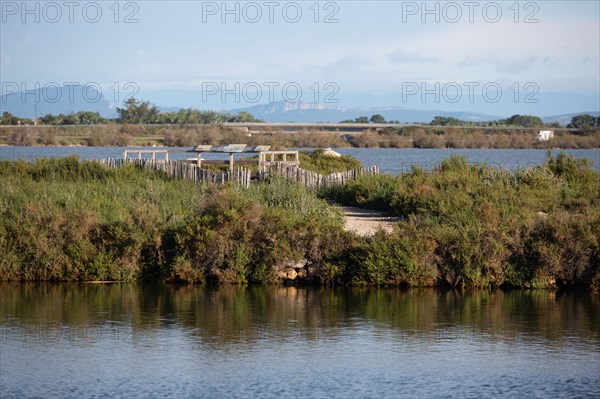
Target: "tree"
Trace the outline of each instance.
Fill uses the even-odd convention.
[[[254,116],[247,112],[241,111],[243,112],[239,112],[236,116],[231,116],[226,120],[229,122],[261,122],[263,121],[254,118]]]
[[[17,125],[21,124],[26,125],[32,125],[33,123],[34,122],[30,119],[26,118],[20,118],[14,115],[13,115],[9,112],[3,112],[2,116],[0,118],[0,125]]]
[[[463,124],[463,122],[456,118],[451,117],[447,117],[437,116],[431,121],[430,125],[435,126],[457,126]]]
[[[56,122],[57,118],[56,116],[51,114],[48,114],[40,118],[40,121],[43,123],[41,124],[52,125],[57,124]]]
[[[66,115],[64,119],[62,124],[67,125],[75,125],[80,124],[80,120],[77,114],[73,113],[68,114],[70,115]]]
[[[582,114],[573,117],[570,124],[566,127],[573,128],[582,130],[589,129],[596,127],[600,127],[600,116],[596,118],[591,115],[587,114]]]
[[[0,117],[0,125],[17,125],[18,123],[19,118],[13,115],[9,112],[3,112],[2,117]]]
[[[98,112],[85,111],[81,111],[77,113],[77,115],[80,124],[89,125],[107,123],[106,119],[102,118]]]
[[[355,118],[355,123],[369,123],[369,118],[366,116],[363,116]]]
[[[538,116],[524,115],[520,115],[516,114],[505,120],[505,123],[508,125],[519,126],[528,128],[533,127],[543,126],[544,124],[542,120]]]
[[[141,123],[157,123],[159,112],[156,106],[146,101],[137,100],[133,97],[128,99],[124,102],[126,108],[116,108],[119,115],[119,120],[124,123],[138,124]]]
[[[382,124],[387,122],[386,121],[384,117],[380,114],[374,114],[376,115],[372,115],[370,119],[370,122],[374,123],[378,123]]]

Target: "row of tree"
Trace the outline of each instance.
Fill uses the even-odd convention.
[[[545,124],[540,117],[531,115],[522,115],[516,114],[506,119],[490,121],[465,121],[452,117],[436,116],[428,125],[435,126],[474,126],[478,127],[497,126],[515,126],[528,128],[547,127],[561,127],[557,122]],[[596,117],[586,114],[582,114],[572,118],[571,123],[566,127],[582,130],[586,130],[600,127],[600,116]],[[370,117],[366,116],[361,116],[354,119],[344,120],[339,123],[361,123],[366,124],[371,123],[386,124],[384,123],[397,124],[401,123],[394,120],[388,121],[380,114],[375,114]]]
[[[242,122],[263,122],[247,112],[240,112],[235,115],[228,113],[210,111],[203,111],[191,108],[185,109],[181,109],[176,112],[160,112],[156,106],[146,101],[137,100],[133,97],[124,102],[125,108],[116,108],[119,115],[118,121],[122,123],[139,124],[216,124]]]
[[[366,116],[361,116],[354,119],[346,120],[341,121],[340,123],[372,123],[383,124],[387,123],[392,124],[400,124],[400,122],[396,120],[386,121],[386,119],[380,114],[375,114],[370,117]]]
[[[546,126],[540,117],[529,115],[522,115],[516,114],[509,118],[495,121],[480,121],[476,122],[472,121],[466,121],[451,117],[436,116],[430,123],[431,126],[514,126],[532,128]]]
[[[561,127],[557,122],[546,124],[537,116],[516,114],[509,118],[495,121],[477,122],[459,120],[458,118],[437,116],[430,122],[430,126],[515,126],[528,128],[545,127]],[[573,117],[567,127],[582,130],[588,130],[600,127],[600,116],[596,117],[588,114],[582,114]]]
[[[160,112],[157,107],[149,102],[131,98],[124,102],[124,108],[117,108],[118,118],[103,118],[98,112],[82,111],[76,113],[55,115],[51,114],[46,115],[35,121],[31,119],[17,117],[8,112],[4,112],[0,118],[0,125],[32,125],[36,124],[51,125],[86,125],[105,124],[111,122],[133,124],[217,124],[241,122],[262,122],[246,112],[240,112],[234,115],[229,113],[210,111],[203,111],[191,108],[180,110],[176,112]]]

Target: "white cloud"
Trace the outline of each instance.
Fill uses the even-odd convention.
[[[501,73],[512,74],[518,74],[524,71],[530,70],[533,67],[537,60],[537,56],[529,56],[529,57],[522,59],[515,60],[511,62],[507,62],[497,65],[496,70]]]
[[[518,74],[524,71],[529,70],[533,67],[538,59],[538,56],[531,56],[519,58],[520,57],[512,57],[507,60],[499,60],[498,58],[488,55],[480,56],[474,57],[470,56],[459,62],[459,66],[464,67],[477,67],[483,65],[494,65],[496,72],[507,74]],[[547,64],[550,58],[546,57],[542,60]]]
[[[402,49],[397,49],[390,53],[386,54],[386,58],[395,63],[438,63],[440,62],[439,58],[435,57],[430,57],[424,56],[416,52]]]
[[[336,61],[332,63],[327,64],[321,68],[328,72],[351,71],[356,71],[360,70],[365,61],[359,52],[353,52],[346,55]]]
[[[0,54],[0,64],[4,65],[8,65],[10,63],[11,59],[11,55],[3,51],[1,51]]]
[[[16,48],[20,49],[27,46],[31,45],[33,42],[33,35],[31,34],[27,34],[21,38],[18,42],[16,46]]]

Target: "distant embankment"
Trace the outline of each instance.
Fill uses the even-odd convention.
[[[276,147],[315,147],[424,148],[541,148],[583,149],[600,148],[600,129],[585,131],[562,128],[552,129],[555,135],[548,141],[538,140],[539,128],[492,126],[479,127],[473,126],[435,126],[412,124],[296,123],[232,123],[221,125],[155,125],[139,125],[117,124],[95,125],[29,126],[0,126],[0,144],[15,145],[64,145],[117,146],[138,145],[193,146],[201,143],[222,144],[236,142],[247,143],[251,145],[272,145]]]

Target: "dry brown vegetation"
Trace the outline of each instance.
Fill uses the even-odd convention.
[[[17,145],[79,145],[100,146],[159,145],[188,147],[200,144],[209,144],[246,143],[252,145],[270,145],[276,148],[305,147],[321,148],[326,147],[338,148],[351,146],[362,148],[546,148],[580,149],[600,148],[600,129],[582,132],[569,130],[556,130],[554,138],[547,142],[537,141],[537,129],[523,130],[503,128],[489,129],[450,127],[410,126],[397,128],[369,129],[359,133],[349,133],[331,132],[315,129],[290,132],[268,128],[260,132],[253,132],[243,128],[220,125],[193,125],[177,126],[108,124],[81,127],[57,126],[42,126],[0,127],[0,144]]]

